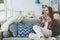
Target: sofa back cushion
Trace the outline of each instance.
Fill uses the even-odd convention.
[[[55,20],[55,24],[53,28],[53,36],[56,36],[60,34],[60,20],[56,19]]]
[[[24,18],[22,21],[22,23],[27,24],[33,25],[37,23],[38,22],[38,18]]]

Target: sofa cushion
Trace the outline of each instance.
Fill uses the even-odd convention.
[[[38,22],[38,18],[24,18],[22,21],[22,23],[29,24],[36,24]]]
[[[55,24],[53,28],[53,36],[56,36],[60,34],[60,20],[56,19],[55,20]]]
[[[32,25],[25,24],[19,23],[18,26],[18,37],[28,37],[29,35],[29,33],[33,32]]]
[[[10,37],[10,32],[6,31],[3,32],[3,37],[5,38]]]
[[[28,38],[23,37],[25,38],[17,37],[10,37],[8,38],[3,38],[3,40],[30,40],[32,39]]]
[[[13,23],[9,25],[9,30],[12,34],[13,37],[16,37],[17,35],[17,31],[18,29],[17,24]]]

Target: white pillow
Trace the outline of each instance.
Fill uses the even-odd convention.
[[[16,17],[15,23],[21,22],[21,21],[23,18],[22,14],[18,14],[14,17]]]
[[[27,18],[32,18],[30,17],[35,18],[35,16],[34,11],[26,11],[22,13],[23,16]]]
[[[8,26],[12,23],[14,22],[11,21],[7,21],[1,26],[1,30],[6,31],[8,31]]]
[[[1,26],[1,30],[6,31],[8,31],[8,28],[11,23],[16,22],[14,23],[21,22],[23,18],[24,17],[20,14],[18,14],[12,17],[8,20]]]

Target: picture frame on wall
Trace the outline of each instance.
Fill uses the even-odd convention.
[[[35,2],[36,4],[40,4],[40,0],[36,0]]]
[[[54,11],[58,11],[58,0],[50,0],[51,7],[52,7]]]
[[[43,8],[47,7],[47,5],[42,5],[42,9]]]

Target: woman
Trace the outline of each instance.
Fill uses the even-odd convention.
[[[51,7],[46,7],[44,10],[44,11],[41,17],[40,16],[40,20],[37,25],[33,26],[33,30],[37,33],[36,34],[32,33],[30,33],[29,37],[32,39],[37,39],[46,40],[50,40],[47,38],[51,37],[53,32],[52,33],[52,29],[54,25],[54,23],[53,12]]]

